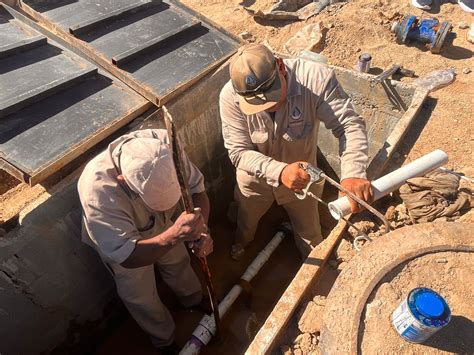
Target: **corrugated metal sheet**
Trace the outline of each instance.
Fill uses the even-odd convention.
[[[102,71],[94,65],[51,40],[34,28],[32,23],[15,11],[0,4],[0,166],[15,176],[32,184],[44,179],[114,131],[142,113],[152,105],[134,91]]]

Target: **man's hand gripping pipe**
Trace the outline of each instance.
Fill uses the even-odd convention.
[[[307,172],[310,176],[310,181],[306,187],[300,192],[302,193],[295,192],[295,195],[300,199],[304,199],[308,195],[328,207],[328,204],[309,190],[310,187],[313,183],[322,181],[324,179],[364,207],[375,215],[384,223],[385,227],[384,234],[390,232],[390,224],[383,214],[382,214],[363,200],[345,188],[333,179],[329,177],[320,169],[309,164],[300,163],[300,168]],[[360,249],[357,244],[362,239],[369,242],[373,240],[364,232],[363,232],[347,219],[343,217],[341,217],[346,223],[357,231],[360,235],[354,239],[354,247],[359,251]]]

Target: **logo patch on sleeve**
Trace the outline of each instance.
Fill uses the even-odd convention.
[[[291,117],[293,120],[297,120],[301,119],[301,116],[302,114],[299,108],[295,106],[292,111],[291,113]]]

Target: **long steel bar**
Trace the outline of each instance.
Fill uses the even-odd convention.
[[[182,194],[182,199],[186,212],[190,213],[194,213],[194,207],[187,180],[184,175],[185,171],[182,162],[180,153],[181,153],[173,122],[172,117],[166,107],[162,106],[166,126],[173,151],[173,158],[175,165],[176,171]],[[213,284],[212,283],[211,273],[207,261],[206,257],[200,257],[199,259],[202,271],[203,271],[207,289],[211,303],[216,326],[217,335],[220,331],[220,317],[218,303]]]

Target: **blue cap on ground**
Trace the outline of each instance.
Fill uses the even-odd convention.
[[[433,291],[429,290],[425,290],[420,294],[419,294],[415,301],[415,305],[418,311],[424,316],[430,318],[436,318],[442,316],[445,310],[444,303],[440,295]]]

